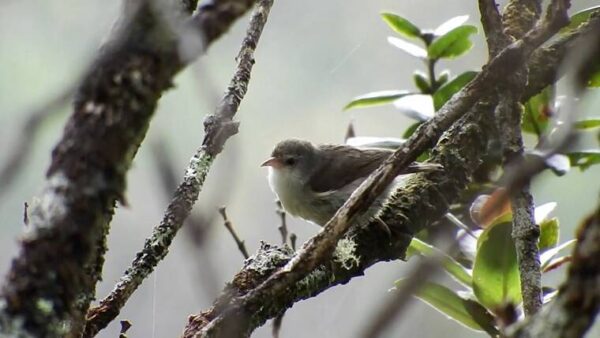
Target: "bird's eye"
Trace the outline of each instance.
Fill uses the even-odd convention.
[[[285,161],[284,161],[286,165],[292,166],[296,164],[296,159],[292,157],[288,157],[290,158],[285,159]]]

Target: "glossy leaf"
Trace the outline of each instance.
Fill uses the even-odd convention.
[[[556,175],[561,176],[565,174],[570,171],[571,167],[570,159],[566,155],[560,154],[554,154],[544,160],[546,164]]]
[[[430,93],[431,89],[429,81],[426,75],[423,73],[419,71],[415,71],[413,75],[413,79],[416,86],[422,94],[425,94]]]
[[[470,272],[462,265],[454,259],[431,245],[413,237],[407,251],[407,256],[410,257],[415,254],[419,254],[430,257],[434,255],[441,258],[444,269],[447,273],[459,282],[466,286],[471,287],[472,285],[472,278]]]
[[[573,239],[547,250],[544,252],[540,254],[540,261],[541,267],[542,269],[546,268],[555,256],[561,251],[576,243],[576,239]]]
[[[600,71],[596,71],[598,72],[593,73],[589,79],[587,85],[589,87],[600,87]]]
[[[600,6],[595,6],[583,10],[578,12],[574,14],[570,17],[570,23],[559,31],[560,34],[565,34],[572,31],[584,22],[588,20],[591,15],[595,12],[600,11]]]
[[[466,15],[461,15],[463,16],[457,16],[450,19],[446,21],[439,26],[435,29],[433,34],[436,36],[442,36],[446,34],[452,30],[460,26],[466,22],[470,16]]]
[[[388,90],[386,91],[381,91],[373,92],[356,97],[352,101],[346,105],[343,109],[346,110],[354,108],[360,108],[381,105],[390,103],[404,96],[413,94],[407,91],[399,90]]]
[[[574,166],[579,167],[582,171],[587,169],[591,166],[600,163],[600,150],[596,149],[589,149],[591,150],[586,150],[568,153],[567,155],[571,161],[571,165]]]
[[[406,115],[410,117],[421,121],[425,121],[433,117],[434,113],[433,98],[429,95],[415,94],[402,97],[394,101],[393,103],[397,110]]]
[[[449,58],[454,58],[459,56],[468,51],[472,47],[472,43],[469,38],[472,34],[477,33],[477,27],[469,25],[463,25],[465,26],[460,26],[453,29],[444,35],[434,40],[428,48],[427,54],[430,59]]]
[[[409,38],[419,38],[421,35],[421,30],[415,25],[408,20],[398,15],[391,13],[384,12],[381,15],[383,19],[388,25],[394,31],[399,34]]]
[[[535,207],[534,213],[534,217],[536,224],[540,224],[550,219],[549,215],[555,210],[557,206],[557,202],[549,202],[545,203]]]
[[[520,286],[519,272],[517,262],[517,256],[514,243],[511,235],[512,225],[509,221],[500,223],[494,224],[482,233],[478,241],[478,248],[473,269],[473,291],[480,303],[489,309],[493,309],[507,302],[518,304],[522,301]]]
[[[538,246],[541,253],[549,249],[553,248],[558,244],[559,236],[559,220],[555,217],[544,221],[539,224],[540,228],[540,237]]]
[[[420,284],[419,290],[414,295],[449,318],[454,320],[468,328],[479,331],[484,331],[495,336],[498,332],[494,324],[494,317],[482,306],[474,300],[461,297],[458,293],[446,287],[436,283],[426,282]],[[395,281],[397,287],[401,286],[404,280]]]
[[[565,264],[571,262],[572,260],[572,256],[570,255],[566,255],[568,256],[564,256],[556,257],[550,260],[542,270],[542,273],[546,273],[559,268]]]
[[[395,37],[388,37],[387,39],[388,43],[398,48],[412,56],[419,58],[424,60],[427,59],[427,51],[423,48],[416,45]]]
[[[475,71],[468,71],[459,75],[449,82],[444,85],[435,92],[433,96],[434,103],[434,107],[436,111],[440,108],[456,93],[461,89],[475,77],[479,73]]]
[[[558,293],[558,290],[554,289],[543,293],[543,297],[542,301],[544,305],[551,301],[555,298]]]
[[[584,130],[585,129],[591,129],[600,127],[600,118],[596,118],[592,119],[588,119],[575,122],[575,128]]]
[[[446,70],[440,73],[440,75],[436,81],[438,86],[440,86],[440,87],[448,82],[450,76],[450,72]]]

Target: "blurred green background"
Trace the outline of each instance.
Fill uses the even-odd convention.
[[[248,93],[236,118],[241,122],[239,134],[230,139],[210,174],[194,212],[214,218],[215,224],[208,233],[203,250],[196,250],[184,231],[176,239],[167,258],[133,296],[119,318],[132,321],[129,337],[172,337],[181,334],[188,315],[208,307],[222,286],[242,266],[242,258],[217,215],[217,207],[226,204],[229,216],[252,253],[262,240],[273,243],[280,242],[274,199],[265,179],[266,171],[258,166],[279,140],[293,136],[319,142],[341,143],[351,119],[359,136],[399,136],[412,121],[395,111],[392,106],[343,112],[341,108],[353,97],[367,92],[388,89],[412,89],[412,71],[424,68],[421,63],[388,44],[385,38],[394,34],[379,17],[383,10],[400,14],[422,27],[434,28],[452,16],[470,14],[469,22],[480,27],[476,1],[409,0],[379,1],[276,1],[256,53],[256,61]],[[29,1],[3,0],[0,10],[0,162],[4,164],[30,111],[62,91],[76,80],[91,61],[119,15],[120,1],[33,0]],[[202,119],[214,109],[233,72],[234,60],[247,23],[247,17],[235,24],[231,31],[213,45],[204,57],[176,78],[176,87],[165,94],[128,177],[127,195],[130,206],[117,208],[110,235],[103,282],[98,286],[98,297],[108,293],[160,219],[169,197],[165,195],[152,151],[152,143],[165,142],[179,177],[203,136]],[[337,287],[315,298],[297,304],[286,314],[281,337],[352,337],[357,335],[387,297],[394,280],[406,274],[415,263],[396,262],[377,265],[345,286]],[[42,187],[52,148],[59,138],[70,109],[66,106],[63,112],[48,119],[35,139],[34,146],[22,170],[0,200],[0,276],[4,276],[17,249],[17,239],[23,228],[23,202],[31,203]],[[599,168],[593,168],[583,173],[576,170],[559,179],[548,173],[537,178],[533,188],[537,205],[551,200],[560,203],[555,213],[560,219],[562,239],[571,238],[576,224],[597,204]],[[471,337],[484,336],[461,327],[420,302],[415,301],[388,332],[389,338],[407,335],[425,337]],[[438,69],[449,68],[453,74],[479,69],[486,59],[484,39],[478,34],[473,51],[455,61],[442,62]],[[290,230],[298,234],[300,244],[319,229],[300,220],[289,220]],[[117,337],[119,327],[115,322],[98,337]],[[573,11],[593,5],[598,1],[574,1]],[[269,325],[255,331],[254,337],[271,337]],[[564,269],[547,276],[553,284],[563,279]]]

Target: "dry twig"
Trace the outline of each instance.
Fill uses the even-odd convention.
[[[242,254],[245,259],[249,259],[249,255],[247,249],[246,249],[244,241],[240,239],[240,238],[235,230],[234,226],[228,218],[226,212],[226,208],[227,207],[223,206],[219,208],[219,212],[221,215],[223,219],[224,223],[224,225],[234,240],[239,250]]]

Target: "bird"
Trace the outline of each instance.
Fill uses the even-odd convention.
[[[305,140],[295,139],[287,139],[278,143],[273,150],[270,158],[264,161],[261,166],[268,167],[268,181],[271,189],[277,196],[286,212],[294,217],[298,217],[320,226],[324,226],[347,200],[355,189],[394,152],[388,149],[362,148],[346,145],[324,144],[317,145]],[[389,196],[406,178],[406,174],[441,170],[441,165],[433,163],[420,163],[414,162],[382,193],[366,212],[356,218],[355,222],[363,226],[368,225],[373,219],[377,218],[377,214]]]

